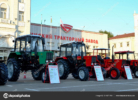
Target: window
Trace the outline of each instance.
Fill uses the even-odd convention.
[[[116,44],[114,44],[114,48],[116,48]]]
[[[25,51],[25,39],[22,39],[21,42],[21,51]]]
[[[16,45],[15,52],[19,52],[20,50],[20,40],[16,40]]]
[[[127,42],[127,47],[129,47],[129,42]]]
[[[8,9],[5,8],[1,8],[0,11],[1,11],[0,14],[0,18],[2,18],[6,19],[6,10]]]
[[[61,51],[60,54],[61,52],[60,56],[62,57],[65,57],[65,52],[66,48],[65,47],[61,47]]]
[[[24,12],[19,11],[19,21],[24,21]]]
[[[72,56],[71,51],[71,47],[67,47],[67,56]]]
[[[120,47],[122,47],[122,43],[120,43]]]
[[[21,36],[21,33],[23,32],[19,31],[18,32],[17,37]]]
[[[95,47],[98,48],[98,46]]]
[[[93,49],[95,49],[95,46],[93,46]]]
[[[24,3],[24,0],[19,0],[19,2]]]

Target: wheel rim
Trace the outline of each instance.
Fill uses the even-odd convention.
[[[64,67],[62,63],[60,63],[58,64],[59,74],[60,78],[63,74],[64,72]]]
[[[136,76],[138,76],[138,71],[135,72]]]
[[[7,66],[8,70],[8,77],[9,79],[12,78],[13,74],[13,63],[11,62],[9,62]]]
[[[82,80],[85,76],[85,72],[82,70],[80,70],[79,72],[79,76]]]
[[[114,70],[111,71],[111,75],[114,79],[117,75],[117,72]]]
[[[46,76],[44,71],[42,74],[42,79],[45,80],[46,80]]]

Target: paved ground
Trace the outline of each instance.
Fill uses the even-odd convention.
[[[4,86],[0,86],[0,91],[113,91],[117,92],[128,91],[138,91],[138,79],[135,78],[131,80],[126,80],[128,79],[121,78],[117,80],[113,80],[109,78],[107,80],[107,78],[103,81],[102,82],[98,82],[93,78],[88,81],[82,81],[75,79],[70,75],[69,76],[66,80],[60,80],[61,83],[60,84],[56,84],[42,83],[42,81],[35,81],[32,77],[30,72],[28,72],[26,77],[28,78],[24,79],[23,78],[23,73],[21,73],[19,80],[16,82],[6,82],[8,83]]]

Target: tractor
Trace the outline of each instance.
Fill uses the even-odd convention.
[[[97,55],[96,63],[97,63],[106,70],[107,74],[106,76],[107,78],[110,77],[112,79],[117,79],[121,76],[126,77],[124,66],[129,64],[126,63],[126,60],[122,59],[114,59],[114,54],[113,56],[112,54],[112,59],[109,58],[111,57],[107,57],[106,54],[106,50],[111,50],[107,48],[95,48],[97,49],[93,49],[93,57],[94,55],[94,50],[98,51],[97,52],[97,53],[96,57]],[[104,50],[105,52],[104,56],[106,56],[102,59],[103,58],[99,55],[98,54],[99,49],[100,50],[102,55]],[[112,53],[113,54],[113,50]],[[95,77],[94,75],[93,77]],[[95,73],[94,74],[95,76]]]
[[[0,85],[5,85],[7,83],[8,77],[8,71],[7,67],[3,62],[5,61],[1,60],[0,61]]]
[[[14,47],[14,51],[11,51],[8,58],[7,62],[8,74],[8,80],[11,81],[17,81],[19,77],[20,73],[24,71],[25,72],[29,70],[31,70],[32,74],[32,76],[34,79],[35,80],[41,80],[42,78],[43,82],[45,80],[43,76],[44,73],[45,75],[45,70],[49,63],[50,64],[54,65],[57,64],[53,62],[53,52],[51,51],[44,51],[44,49],[45,41],[43,37],[39,35],[25,35],[23,36],[17,37],[13,42],[15,43]]]
[[[56,58],[55,61],[58,65],[60,79],[67,79],[68,76],[71,72],[72,74],[72,76],[76,79],[80,79],[82,81],[87,81],[92,75],[93,74],[92,71],[93,65],[91,64],[96,62],[96,58],[95,56],[91,57],[93,56],[86,56],[86,47],[84,43],[82,42],[75,42],[77,41],[73,42],[67,43],[60,45],[59,49],[60,49],[59,57]]]
[[[137,79],[138,77],[138,60],[135,59],[135,56],[134,51],[119,51],[115,52],[116,57],[118,54],[119,59],[121,59],[121,58],[126,60],[126,62],[130,67],[131,71]],[[132,59],[131,60],[129,56],[131,56]],[[125,56],[125,57],[124,58],[124,56]],[[125,77],[126,77],[126,76],[125,75]]]

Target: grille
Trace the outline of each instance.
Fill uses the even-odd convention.
[[[127,63],[126,62],[125,60],[122,60],[122,65]]]
[[[53,60],[53,53],[49,52],[48,51],[46,58],[46,60]]]
[[[96,63],[96,57],[92,57],[92,59],[91,63]]]

